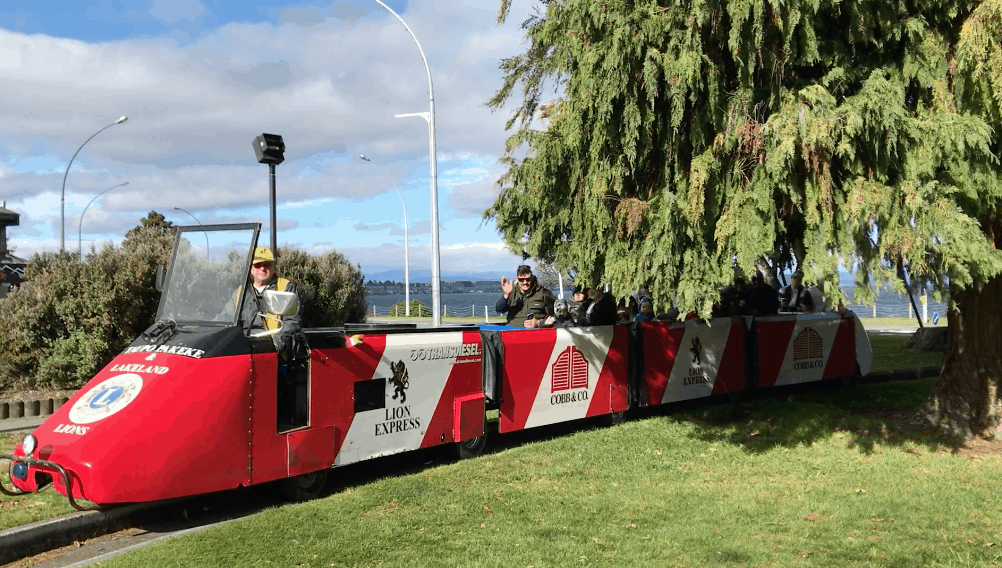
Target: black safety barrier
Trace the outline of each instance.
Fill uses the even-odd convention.
[[[490,406],[496,406],[500,404],[501,380],[503,372],[504,350],[501,335],[501,331],[480,329],[480,333],[483,346],[482,379],[484,395]]]

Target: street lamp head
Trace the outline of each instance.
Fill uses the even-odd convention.
[[[128,120],[127,116],[122,116],[114,123],[117,124],[121,124],[127,121]]]
[[[278,165],[284,161],[284,152],[286,148],[282,137],[278,135],[264,133],[254,139],[253,145],[258,162],[262,163]]]

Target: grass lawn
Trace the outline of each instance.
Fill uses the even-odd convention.
[[[914,407],[926,398],[936,379],[914,381],[756,398],[737,404],[691,405],[651,414],[609,428],[583,423],[580,430],[551,439],[548,430],[538,430],[536,438],[473,460],[451,463],[342,490],[310,503],[284,506],[244,520],[141,550],[105,563],[116,567],[209,566],[437,566],[560,567],[574,565],[646,566],[992,566],[1002,563],[1001,445],[980,441],[970,448],[954,448],[933,436],[894,430],[890,412]]]
[[[65,497],[50,487],[41,493],[15,498],[0,497],[0,530],[73,512]],[[874,354],[873,371],[901,369],[940,364],[942,353],[923,353],[910,350],[902,350],[901,346],[908,337],[899,335],[884,336],[871,334],[870,339]],[[24,433],[0,433],[0,451],[10,452],[21,439]],[[85,505],[90,503],[80,502]]]
[[[909,335],[881,335],[870,333],[868,335],[873,353],[873,363],[871,371],[883,371],[914,368],[929,366],[939,366],[942,362],[943,352],[923,352],[910,349],[902,349],[903,344],[909,339]]]

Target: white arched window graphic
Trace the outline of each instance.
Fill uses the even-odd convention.
[[[811,359],[815,359],[822,358],[822,341],[820,335],[811,328],[807,327],[801,332],[794,341],[794,360]]]
[[[570,346],[561,353],[551,367],[551,392],[581,388],[588,388],[588,364],[581,353],[577,348]]]

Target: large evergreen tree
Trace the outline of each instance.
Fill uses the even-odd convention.
[[[507,166],[494,207],[488,210],[509,246],[625,291],[646,283],[662,303],[676,296],[680,309],[707,312],[719,289],[731,279],[735,263],[743,269],[800,265],[810,281],[823,276],[828,297],[839,296],[837,270],[840,262],[856,274],[856,301],[867,302],[881,285],[903,292],[902,277],[931,284],[951,297],[950,335],[941,378],[924,416],[944,429],[962,436],[994,434],[999,425],[1002,372],[1002,188],[999,153],[1002,142],[1002,0],[555,0],[543,2],[524,24],[529,44],[524,54],[502,61],[505,83],[489,104],[499,109],[521,92],[508,128],[514,128],[503,158]],[[499,20],[508,17],[509,1],[502,0]]]

